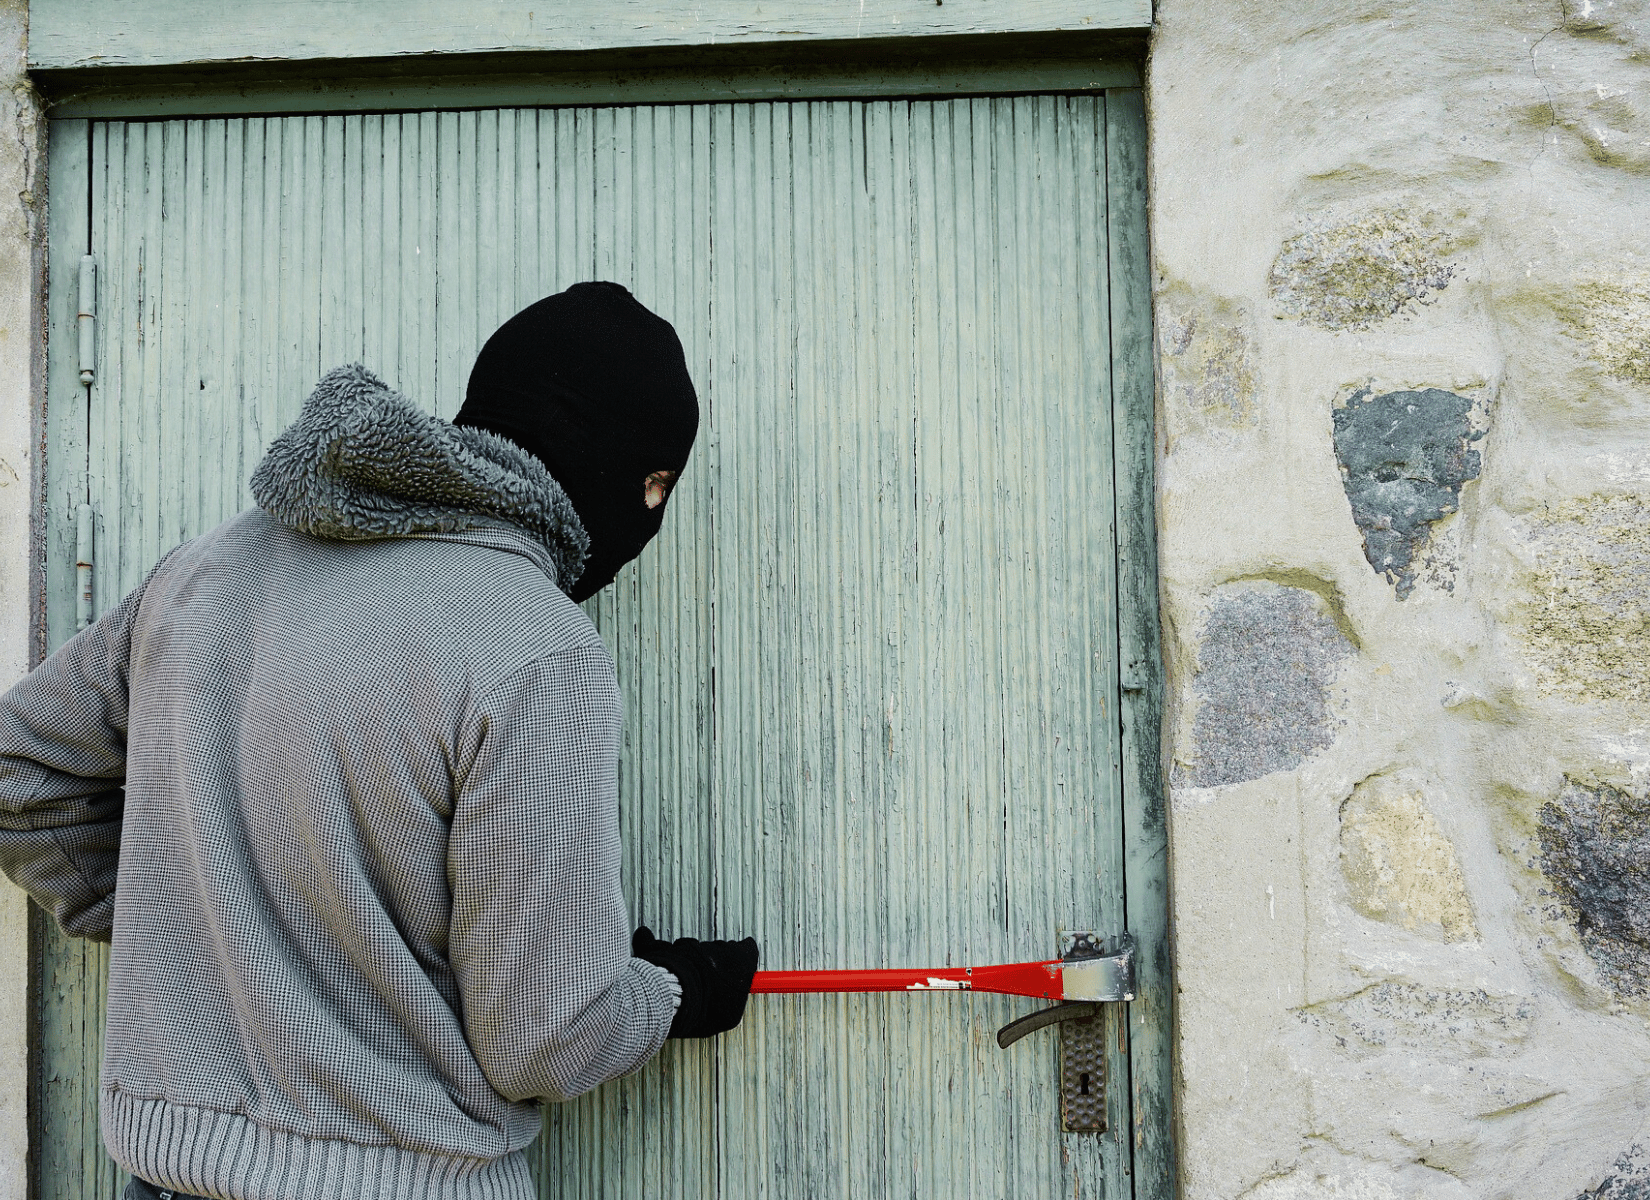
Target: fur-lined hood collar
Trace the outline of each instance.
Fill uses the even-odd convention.
[[[307,534],[341,540],[449,534],[506,524],[516,526],[547,551],[559,586],[568,590],[582,573],[589,537],[562,488],[537,459],[503,437],[478,429],[454,426],[424,412],[358,364],[329,371],[306,402],[299,418],[276,439],[249,481],[256,503],[278,520]]]

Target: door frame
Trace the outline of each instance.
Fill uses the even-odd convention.
[[[37,81],[48,101],[46,360],[40,488],[35,504],[35,596],[53,646],[73,631],[69,606],[44,601],[73,593],[76,555],[72,486],[52,497],[55,475],[44,461],[45,446],[85,454],[87,397],[76,368],[78,256],[51,252],[90,241],[90,121],[464,109],[817,99],[926,99],[989,95],[1106,92],[1107,171],[1119,666],[1126,921],[1139,949],[1136,998],[1128,1008],[1133,1200],[1171,1200],[1176,1191],[1173,995],[1162,720],[1163,671],[1156,558],[1156,392],[1149,247],[1143,37],[1062,33],[914,39],[890,43],[820,43],[776,60],[772,51],[663,51],[616,61],[609,55],[524,55],[430,61],[377,74],[353,64],[348,78],[334,65],[195,69],[38,72]],[[45,1121],[40,1055],[43,911],[30,906],[29,1131],[34,1146]]]

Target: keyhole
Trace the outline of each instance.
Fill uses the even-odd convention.
[[[1090,1075],[1087,1071],[1079,1074],[1079,1094],[1086,1096],[1090,1094],[1089,1081],[1090,1083]]]

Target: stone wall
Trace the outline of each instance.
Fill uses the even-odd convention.
[[[37,195],[40,137],[38,111],[23,69],[27,11],[25,0],[0,0],[0,687],[10,686],[29,666],[31,637],[31,488],[36,462],[33,400],[40,340],[37,336],[40,253],[36,235],[43,227],[41,198]],[[0,1200],[24,1200],[26,1193],[27,1112],[26,1107],[27,954],[26,905],[23,893],[0,877]]]
[[[1641,0],[1473,0],[1472,4],[1159,0],[1149,84],[1161,393],[1160,546],[1170,675],[1171,837],[1178,980],[1183,1189],[1190,1200],[1407,1197],[1650,1198],[1650,223],[1650,5]]]

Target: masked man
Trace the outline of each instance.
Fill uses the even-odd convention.
[[[577,602],[603,587],[657,532],[697,430],[698,406],[675,331],[616,284],[586,283],[536,303],[506,323],[484,347],[453,425],[425,414],[358,366],[330,372],[252,476],[256,507],[169,553],[138,588],[0,699],[0,866],[54,915],[65,933],[113,941],[100,1121],[110,1154],[136,1177],[130,1196],[203,1195],[241,1200],[526,1200],[535,1194],[522,1151],[539,1129],[538,1099],[567,1099],[644,1064],[668,1037],[707,1037],[738,1024],[757,961],[755,941],[663,943],[630,927],[620,888],[616,781],[621,709],[612,661]]]

